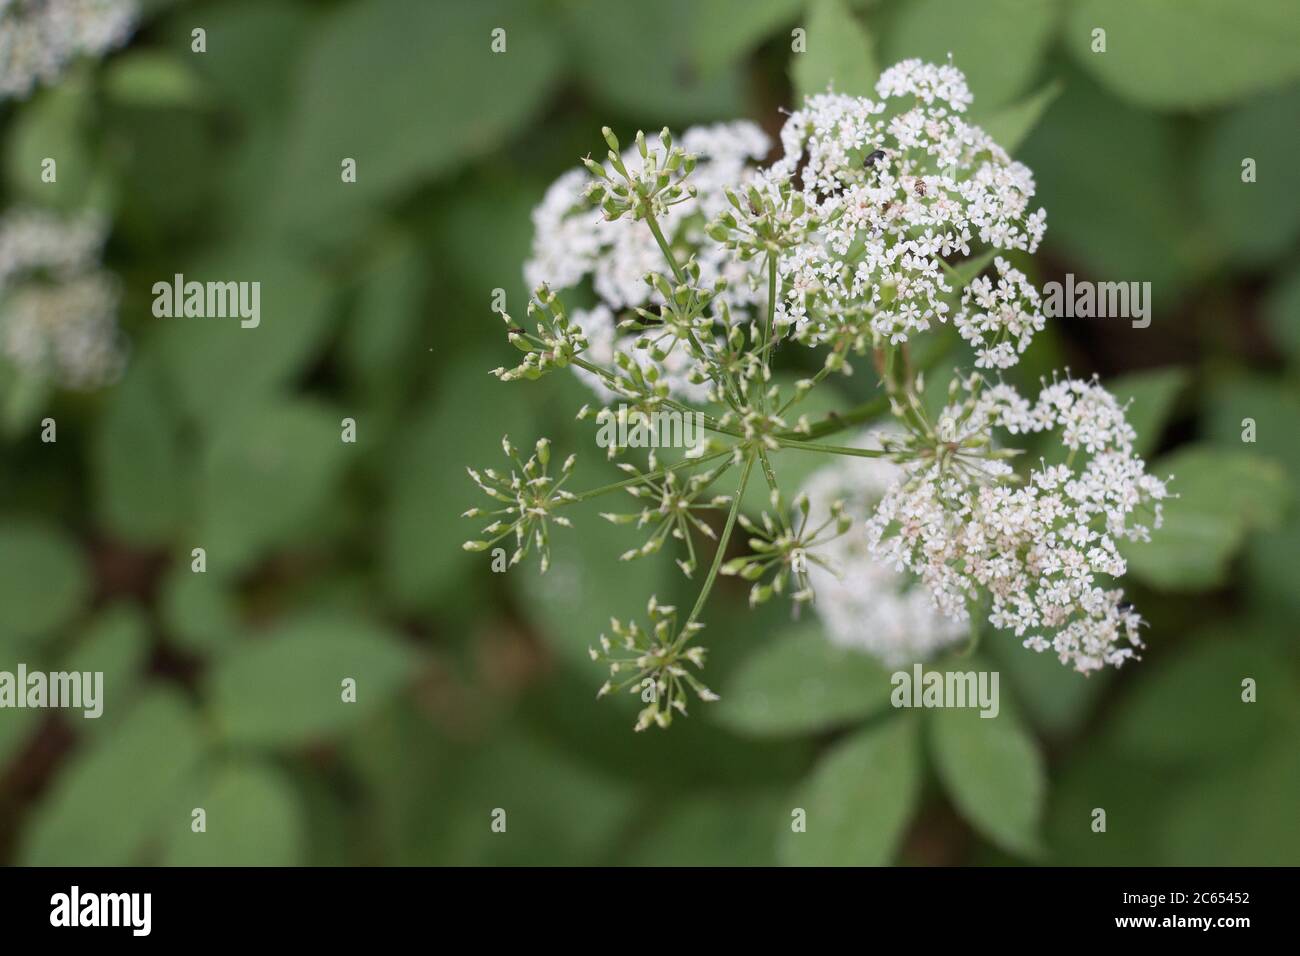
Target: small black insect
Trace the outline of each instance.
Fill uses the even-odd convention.
[[[871,168],[875,166],[880,162],[886,158],[886,153],[878,148],[865,157],[863,164],[863,168]]]

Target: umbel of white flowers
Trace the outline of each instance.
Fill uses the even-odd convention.
[[[124,339],[117,324],[118,280],[99,263],[107,232],[105,221],[93,212],[71,220],[38,210],[15,210],[0,216],[0,361],[6,361],[34,379],[73,389],[92,389],[113,382],[123,369],[126,353]]]
[[[1160,525],[1165,483],[1147,474],[1122,406],[1096,381],[1057,377],[1032,401],[989,375],[1013,366],[1045,323],[1040,294],[1007,254],[1033,254],[1046,230],[1031,172],[963,116],[973,98],[959,69],[909,59],[883,73],[874,100],[829,92],[812,96],[783,124],[780,159],[759,167],[771,144],[755,124],[739,122],[687,130],[679,146],[665,129],[653,145],[640,132],[628,150],[606,129],[607,154],[558,179],[534,213],[535,241],[525,275],[537,289],[527,324],[503,317],[520,362],[493,372],[507,383],[569,368],[591,388],[596,406],[584,405],[578,419],[667,411],[700,416],[709,437],[676,458],[661,448],[639,464],[621,460],[626,479],[585,490],[569,488],[573,459],[554,478],[541,451],[506,474],[470,471],[498,507],[467,512],[490,520],[469,551],[513,539],[515,560],[536,549],[546,570],[549,523],[563,526],[566,507],[598,496],[628,494],[638,502],[633,512],[605,511],[605,519],[650,534],[619,556],[631,561],[670,547],[688,578],[706,568],[694,605],[685,615],[650,598],[648,625],[617,621],[590,651],[611,673],[600,693],[623,689],[644,701],[637,727],[666,726],[687,709],[688,689],[702,700],[716,697],[695,676],[706,656],[695,643],[710,594],[719,575],[749,581],[751,604],[781,596],[817,608],[833,641],[861,647],[893,665],[924,657],[970,634],[972,616],[1083,673],[1132,660],[1141,646],[1141,619],[1116,584],[1126,571],[1118,542],[1144,539]],[[812,420],[800,404],[832,375],[850,376],[865,361],[880,379],[879,395],[860,405]],[[927,337],[929,357],[957,339],[970,350],[942,400],[929,402],[913,346]],[[819,455],[827,461],[792,499],[779,484],[774,457]],[[772,379],[773,356],[782,349],[803,351],[815,371],[785,387]],[[748,484],[767,484],[769,508],[755,517],[740,510]],[[843,445],[825,439],[884,418]],[[1040,461],[1027,464],[1016,445],[1033,438]],[[641,450],[613,446],[612,457],[637,457]],[[711,558],[697,554],[697,539],[713,548]]]
[[[135,0],[0,0],[0,98],[26,98],[37,85],[54,83],[73,59],[80,55],[99,56],[125,43],[134,28],[140,10]]]

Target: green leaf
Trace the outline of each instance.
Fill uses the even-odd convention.
[[[698,45],[706,40],[697,23],[707,5],[691,0],[659,0],[655,3],[609,3],[604,0],[567,0],[563,4],[565,37],[570,46],[568,59],[586,93],[605,108],[624,115],[644,116],[649,129],[707,120],[729,120],[748,112],[744,100],[745,88],[737,65],[712,64],[710,70],[697,70]],[[742,29],[732,38],[742,44],[748,41]],[[603,152],[593,128],[592,146]]]
[[[1263,310],[1263,315],[1275,339],[1289,358],[1292,369],[1300,367],[1300,266],[1293,266],[1279,277],[1268,293]]]
[[[100,734],[116,726],[130,710],[129,704],[138,696],[150,648],[149,622],[145,612],[137,605],[121,602],[103,610],[85,630],[60,665],[61,670],[103,674],[99,705],[103,708],[100,717],[91,719],[82,718],[82,712],[70,711],[70,716],[76,717],[79,729],[92,734]]]
[[[1212,376],[1201,394],[1205,435],[1223,448],[1254,451],[1280,464],[1292,480],[1289,512],[1285,521],[1271,522],[1258,528],[1246,545],[1245,584],[1255,602],[1288,613],[1300,613],[1300,591],[1296,590],[1292,568],[1294,554],[1300,553],[1300,487],[1294,480],[1300,473],[1300,444],[1294,438],[1300,431],[1300,389],[1290,378],[1267,379],[1255,374],[1233,373]],[[1253,443],[1242,442],[1248,427],[1253,430]]]
[[[1054,776],[1047,825],[1052,858],[1076,865],[1151,866],[1161,861],[1158,838],[1171,793],[1177,794],[1179,781],[1158,773],[1145,761],[1125,760],[1109,749],[1086,740]],[[1106,832],[1092,831],[1095,811],[1105,811]]]
[[[1011,709],[1003,707],[996,717],[983,717],[978,710],[966,708],[939,709],[929,715],[930,738],[937,770],[946,790],[963,817],[992,842],[1012,854],[1034,857],[1040,852],[1039,830],[1046,791],[1046,772],[1037,744],[1012,715]]]
[[[297,792],[281,771],[251,763],[235,763],[224,765],[203,775],[202,780],[189,795],[192,805],[189,809],[202,808],[206,813],[205,832],[192,832],[192,815],[188,812],[171,823],[162,863],[168,866],[295,866],[303,864],[305,855],[305,821]]]
[[[651,826],[636,842],[626,863],[636,866],[773,866],[776,862],[772,826],[789,818],[788,797],[768,791],[746,791],[718,795],[692,795],[669,804],[663,812],[653,811]]]
[[[1211,375],[1200,392],[1200,401],[1206,436],[1222,447],[1237,452],[1248,451],[1274,460],[1292,476],[1300,475],[1300,443],[1295,440],[1300,431],[1300,385],[1285,379],[1269,379],[1258,373],[1237,373]],[[1253,442],[1244,442],[1249,423],[1253,423]],[[1291,490],[1300,494],[1300,488],[1293,484]]]
[[[104,90],[108,97],[121,104],[140,107],[171,106],[189,108],[201,106],[206,102],[207,95],[203,84],[190,62],[190,57],[157,50],[135,50],[111,59],[106,66],[103,78]]]
[[[1154,765],[1202,764],[1212,768],[1234,756],[1255,750],[1283,732],[1289,708],[1297,697],[1298,686],[1285,661],[1264,648],[1255,634],[1242,635],[1218,628],[1189,646],[1168,654],[1152,647],[1137,673],[1137,682],[1114,710],[1107,738],[1118,752]],[[1244,702],[1242,681],[1247,678],[1255,680],[1257,701]]]
[[[462,163],[497,147],[545,102],[559,77],[562,60],[551,18],[537,5],[511,0],[448,4],[411,0],[374,0],[335,7],[303,55],[283,177],[283,201],[291,222],[302,229],[352,227],[357,215],[398,197],[421,182],[448,173]],[[339,166],[345,156],[357,160],[357,181],[343,184]],[[505,29],[506,53],[493,53],[493,29]],[[454,79],[454,94],[446,84]]]
[[[25,835],[20,861],[30,866],[117,866],[140,862],[147,839],[164,827],[159,815],[174,803],[180,784],[199,761],[204,748],[193,712],[180,696],[169,690],[156,690],[133,707],[117,727],[86,750],[79,752],[57,781],[52,792],[39,805]]]
[[[1073,260],[1076,274],[1085,270],[1099,281],[1150,281],[1153,301],[1171,309],[1185,285],[1211,261],[1216,245],[1213,235],[1189,203],[1182,181],[1186,150],[1175,123],[1126,106],[1103,94],[1082,76],[1068,75],[1064,91],[1025,142],[1018,154],[1034,172],[1038,186],[1035,201],[1050,212],[1047,242]]]
[[[1126,415],[1129,423],[1138,434],[1133,448],[1139,456],[1148,456],[1157,446],[1178,398],[1190,383],[1191,375],[1186,369],[1170,367],[1161,369],[1131,373],[1109,380],[1106,385],[1120,403],[1130,402]]]
[[[173,398],[150,356],[142,353],[132,365],[123,381],[109,394],[106,408],[94,437],[93,458],[97,490],[96,507],[100,520],[117,537],[130,544],[153,545],[165,543],[178,529],[190,504],[192,476],[190,462],[183,456],[180,424],[175,412]]]
[[[227,173],[227,145],[233,140],[231,124],[214,122],[211,112],[165,105],[144,109],[115,104],[105,99],[97,103],[97,118],[105,136],[95,168],[111,175],[115,241],[135,251],[156,250],[161,257],[146,261],[135,256],[124,260],[142,271],[139,278],[132,277],[127,290],[141,296],[152,281],[170,277],[182,249],[226,231],[216,227],[224,212],[212,189]],[[153,317],[145,319],[148,304],[140,303],[129,310],[145,323],[154,323]]]
[[[890,690],[889,674],[874,659],[863,653],[831,645],[818,627],[807,627],[775,638],[751,656],[720,691],[722,700],[709,710],[722,724],[739,733],[755,736],[773,736],[804,733],[831,728],[864,718],[888,705]]]
[[[1300,88],[1258,98],[1216,120],[1197,163],[1199,195],[1217,239],[1226,247],[1230,260],[1250,268],[1266,263],[1289,251],[1300,228],[1300,164],[1296,160],[1300,153]],[[1243,182],[1243,159],[1255,160],[1255,182]]]
[[[549,383],[500,383],[488,371],[502,362],[503,351],[472,352],[456,360],[441,378],[435,403],[426,403],[412,424],[398,432],[392,458],[386,470],[387,504],[382,520],[384,585],[403,606],[427,607],[445,596],[463,592],[468,581],[490,581],[491,554],[463,552],[461,543],[473,537],[483,524],[459,517],[468,508],[486,501],[465,472],[465,467],[499,467],[505,464],[499,440],[506,433],[523,448],[532,443],[539,400]],[[576,480],[585,479],[584,466],[593,456],[580,456]],[[491,419],[466,413],[467,409],[492,410]],[[515,566],[511,574],[534,574],[536,568]],[[556,538],[564,537],[566,529],[557,529]]]
[[[11,760],[16,760],[28,742],[33,732],[41,724],[42,710],[24,708],[4,711],[4,719],[0,719],[0,777],[6,773]],[[29,663],[27,652],[10,636],[0,631],[0,669],[14,673],[19,662]]]
[[[356,822],[350,793],[342,792],[332,777],[316,774],[302,774],[294,777],[295,792],[299,802],[305,848],[300,865],[317,867],[346,866],[354,862],[357,846],[354,837]],[[367,837],[375,832],[369,803],[366,824]]]
[[[54,388],[50,381],[38,372],[6,361],[0,361],[0,434],[9,440],[30,433],[53,394]]]
[[[331,502],[333,491],[352,450],[361,446],[342,442],[341,416],[307,400],[296,400],[267,405],[259,412],[226,423],[214,437],[203,458],[200,477],[201,518],[197,544],[206,548],[209,562],[220,570],[242,567],[269,549],[304,533]],[[359,425],[359,434],[364,435],[364,419]]]
[[[245,328],[240,317],[176,317],[158,319],[157,341],[182,411],[210,429],[243,415],[260,413],[273,393],[284,387],[323,350],[331,330],[331,290],[324,274],[289,257],[283,248],[270,246],[265,239],[225,246],[218,254],[178,269],[186,281],[258,281],[259,325]]]
[[[80,612],[89,592],[89,573],[78,545],[67,535],[54,527],[35,520],[23,518],[6,518],[0,526],[0,633],[12,640],[43,636],[65,624]]]
[[[1295,587],[1291,567],[1295,555],[1300,553],[1300,514],[1293,513],[1285,523],[1255,533],[1248,546],[1246,565],[1247,588],[1253,604],[1279,610],[1295,618],[1300,618],[1300,594]]]
[[[160,610],[170,638],[180,645],[199,652],[212,652],[228,647],[238,631],[239,623],[238,613],[228,589],[228,583],[217,573],[195,573],[187,563],[178,563],[170,569],[163,583],[160,598]]]
[[[955,66],[966,74],[974,100],[972,111],[977,118],[1011,101],[1025,90],[1038,69],[1055,32],[1059,10],[1056,0],[986,0],[976,5],[963,0],[914,0],[900,6],[886,37],[887,62],[892,63],[914,56],[933,63],[947,62],[950,52]]]
[[[353,320],[345,328],[344,358],[355,377],[369,391],[398,392],[404,380],[394,377],[394,370],[410,358],[412,341],[417,340],[423,299],[426,290],[428,265],[425,251],[405,234],[396,234],[379,242],[360,284]]]
[[[880,71],[874,52],[872,38],[864,26],[851,12],[843,0],[810,0],[806,28],[806,51],[792,53],[791,72],[797,105],[802,105],[803,97],[826,91],[829,83],[836,92],[862,96],[872,96]]]
[[[85,71],[73,68],[56,86],[40,89],[22,109],[12,114],[7,126],[4,158],[6,179],[16,194],[10,198],[70,211],[82,211],[87,204],[98,203],[104,182],[101,166],[90,143],[94,106],[92,85]],[[42,180],[43,163],[46,158],[55,159],[57,178],[53,183]]]
[[[1000,145],[1009,153],[1013,155],[1035,127],[1046,110],[1060,94],[1062,86],[1059,80],[1051,82],[1032,94],[1010,105],[1003,107],[982,118],[976,122]]]
[[[1167,110],[1201,109],[1226,103],[1300,77],[1300,21],[1290,0],[1258,0],[1245,4],[1225,4],[1218,0],[1082,0],[1072,5],[1065,28],[1065,43],[1076,59],[1112,92],[1142,107]],[[1094,28],[1106,30],[1106,52],[1092,51]]]
[[[900,715],[871,726],[836,744],[823,756],[795,799],[795,809],[806,810],[806,832],[794,832],[788,820],[778,842],[778,856],[783,864],[801,866],[875,866],[888,864],[893,858],[915,806],[921,780],[916,724],[910,715]]]
[[[0,773],[8,773],[10,761],[16,761],[29,742],[33,733],[41,723],[41,710],[23,708],[6,713],[4,720],[0,721]],[[17,661],[5,661],[0,666],[12,671]]]
[[[804,0],[712,0],[712,2],[695,4],[692,11],[694,22],[691,37],[694,60],[707,75],[734,62],[749,53],[777,28],[794,23],[804,6]]]
[[[508,348],[500,318],[488,310],[497,306],[493,298],[498,287],[505,293],[504,311],[523,322],[531,292],[524,281],[524,263],[530,257],[534,231],[532,216],[548,184],[519,177],[504,181],[497,177],[484,177],[478,181],[464,184],[441,202],[436,224],[437,253],[447,272],[468,295],[475,333],[483,333],[495,349]],[[561,298],[568,309],[574,307],[576,294],[566,291]],[[427,253],[422,254],[421,271],[427,271]]]
[[[1195,781],[1179,787],[1176,799],[1170,800],[1159,823],[1158,835],[1163,861],[1172,866],[1293,866],[1300,855],[1300,828],[1295,827],[1296,809],[1300,804],[1300,761],[1296,760],[1295,739],[1300,729],[1292,724],[1289,737],[1247,761],[1221,764]]]
[[[594,692],[603,674],[588,660],[583,668],[566,668],[528,697],[526,707],[515,717],[559,748],[582,753],[587,763],[639,787],[683,793],[700,790],[731,791],[785,786],[803,778],[818,749],[810,738],[749,738],[730,733],[708,718],[716,703],[691,703],[691,719],[675,720],[668,733],[627,735],[642,705],[638,696],[629,694],[597,699]],[[703,676],[711,688],[726,683],[730,665],[747,642],[743,635],[760,639],[769,629],[758,621],[763,615],[786,617],[769,605],[751,612],[743,601],[721,601],[711,608],[705,633],[720,636],[709,644],[709,655]],[[726,753],[727,760],[718,761],[718,753]]]
[[[164,48],[185,50],[183,57],[200,77],[199,87],[242,117],[273,122],[279,132],[292,90],[291,82],[305,43],[313,36],[319,9],[307,0],[231,0],[203,11],[202,24],[207,36],[207,55],[190,55],[192,16],[171,17],[165,28]],[[237,51],[239,56],[221,55],[222,51]],[[268,178],[264,168],[260,172],[264,184]]]
[[[981,645],[981,653],[987,653],[995,662],[1006,683],[1014,688],[1016,701],[1022,705],[1027,717],[1042,734],[1055,737],[1062,736],[1079,728],[1110,685],[1116,672],[1110,669],[1084,676],[1061,664],[1055,654],[1049,652],[1037,653],[1023,648],[1019,641],[1006,634],[991,636]]]
[[[990,249],[954,264],[943,263],[945,270],[952,279],[952,285],[959,300],[961,290],[988,268],[997,255],[998,250]]]
[[[1155,587],[1168,590],[1197,590],[1217,586],[1226,579],[1229,561],[1240,548],[1249,529],[1277,522],[1291,491],[1285,475],[1277,464],[1247,452],[1227,451],[1207,445],[1193,445],[1161,459],[1148,468],[1151,473],[1163,479],[1174,476],[1169,489],[1180,497],[1164,502],[1164,527],[1153,530],[1151,542],[1126,542],[1120,545],[1131,575]]]
[[[490,739],[450,752],[442,776],[407,794],[409,808],[396,821],[397,858],[404,862],[440,865],[591,865],[600,862],[626,830],[637,804],[636,793],[626,782],[585,765],[572,750],[562,750],[535,739],[514,726]],[[506,829],[494,833],[494,820]]]
[[[361,718],[393,695],[410,672],[413,661],[411,652],[386,631],[369,622],[309,616],[291,620],[230,650],[215,666],[208,683],[212,715],[221,734],[233,743],[260,746],[294,745],[332,736]],[[344,701],[343,681],[350,678],[355,681],[355,702]]]

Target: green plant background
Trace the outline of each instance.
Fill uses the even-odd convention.
[[[0,665],[104,670],[107,701],[102,719],[0,710],[0,860],[19,863],[614,864],[909,863],[1300,864],[1300,678],[1294,562],[1300,551],[1300,27],[1292,0],[663,0],[659,2],[386,0],[151,2],[131,46],[0,112],[3,205],[108,209],[114,225],[106,262],[123,280],[122,322],[134,345],[126,378],[100,393],[27,396],[2,379],[7,434],[0,448]],[[601,675],[584,653],[611,615],[634,616],[652,590],[664,601],[691,599],[668,563],[615,563],[628,539],[587,512],[555,536],[555,568],[541,579],[532,563],[501,575],[459,545],[474,529],[457,515],[476,500],[463,466],[496,463],[502,433],[578,451],[584,486],[608,480],[588,424],[572,420],[585,390],[565,377],[503,386],[486,374],[511,354],[489,305],[497,287],[522,312],[531,211],[552,179],[599,145],[600,125],[621,133],[749,116],[774,133],[797,94],[826,87],[866,93],[883,63],[952,54],[977,95],[973,113],[1034,169],[1050,229],[1031,274],[1153,282],[1154,322],[1140,331],[1119,320],[1057,320],[1039,337],[1015,376],[1023,384],[1065,365],[1133,396],[1145,451],[1181,494],[1155,544],[1131,550],[1128,589],[1151,625],[1142,662],[1086,680],[1004,638],[985,636],[976,661],[1002,673],[1003,716],[893,711],[885,673],[866,657],[832,650],[809,620],[792,624],[785,607],[748,612],[742,591],[723,585],[707,614],[708,680],[725,698],[665,732],[631,733],[635,701],[595,701]],[[149,286],[176,273],[262,282],[262,327],[152,317]],[[870,396],[876,385],[865,374],[843,383],[844,405]],[[59,183],[40,184],[40,158],[58,156]],[[341,676],[359,680],[358,703],[339,703]],[[58,443],[40,442],[38,420],[57,419]],[[208,572],[190,573],[190,548],[206,548]],[[357,159],[358,183],[340,183],[341,158]],[[194,806],[208,810],[208,833],[189,832]],[[357,420],[357,444],[338,441],[343,417]],[[207,53],[189,52],[193,27],[207,29]],[[790,54],[793,28],[807,29],[807,53]],[[1258,682],[1258,703],[1241,703],[1242,678]],[[1107,30],[1107,53],[1090,52],[1092,28]],[[1258,182],[1241,183],[1242,158],[1257,160]],[[790,832],[794,807],[808,811],[807,833]],[[507,53],[489,51],[495,27],[507,29]],[[1091,832],[1093,808],[1107,810],[1107,833]],[[507,810],[507,833],[491,832],[493,809]],[[1240,440],[1245,417],[1257,422],[1257,442]]]

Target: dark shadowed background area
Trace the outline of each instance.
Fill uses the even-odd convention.
[[[115,386],[25,397],[0,374],[0,666],[104,671],[105,715],[0,709],[0,862],[43,864],[909,863],[1300,864],[1300,629],[1300,512],[1300,26],[1292,0],[721,0],[476,2],[447,0],[150,2],[130,44],[99,61],[85,59],[23,101],[0,103],[0,208],[102,209],[112,226],[104,262],[120,279],[130,364]],[[1086,679],[1002,636],[986,635],[978,659],[1001,673],[1005,721],[891,712],[887,673],[864,657],[829,650],[811,618],[792,623],[785,604],[749,612],[745,588],[723,581],[708,613],[709,683],[724,696],[666,731],[631,732],[637,702],[593,699],[604,675],[585,653],[612,615],[635,616],[648,592],[679,605],[693,596],[669,562],[616,563],[630,538],[586,512],[554,536],[554,567],[543,579],[531,561],[500,575],[459,545],[477,529],[458,515],[478,499],[464,466],[498,464],[503,433],[525,447],[542,434],[582,458],[584,486],[609,481],[590,423],[573,420],[587,393],[576,379],[500,384],[487,371],[513,360],[491,297],[522,314],[531,211],[554,178],[602,146],[600,134],[750,117],[774,135],[802,91],[869,92],[879,69],[909,55],[943,60],[950,52],[976,95],[972,113],[1034,170],[1049,227],[1043,250],[1016,263],[1040,284],[1064,277],[1153,283],[1150,328],[1115,319],[1055,319],[1010,376],[1022,386],[1065,366],[1130,398],[1152,472],[1177,475],[1165,530],[1131,555],[1126,588],[1150,624],[1142,662]],[[261,281],[261,325],[153,317],[151,286],[174,275]],[[877,389],[866,373],[831,385],[849,406]],[[40,181],[44,156],[59,157],[58,183]],[[790,833],[794,807],[809,809],[808,833]],[[342,678],[357,679],[357,703],[340,702]],[[207,810],[207,833],[191,833],[192,808]],[[44,417],[57,420],[57,443],[40,441]],[[342,159],[356,159],[357,182],[341,182]],[[356,421],[357,442],[340,441],[342,419]],[[190,51],[194,28],[206,30],[206,53]],[[206,572],[191,571],[193,548],[206,549]]]

